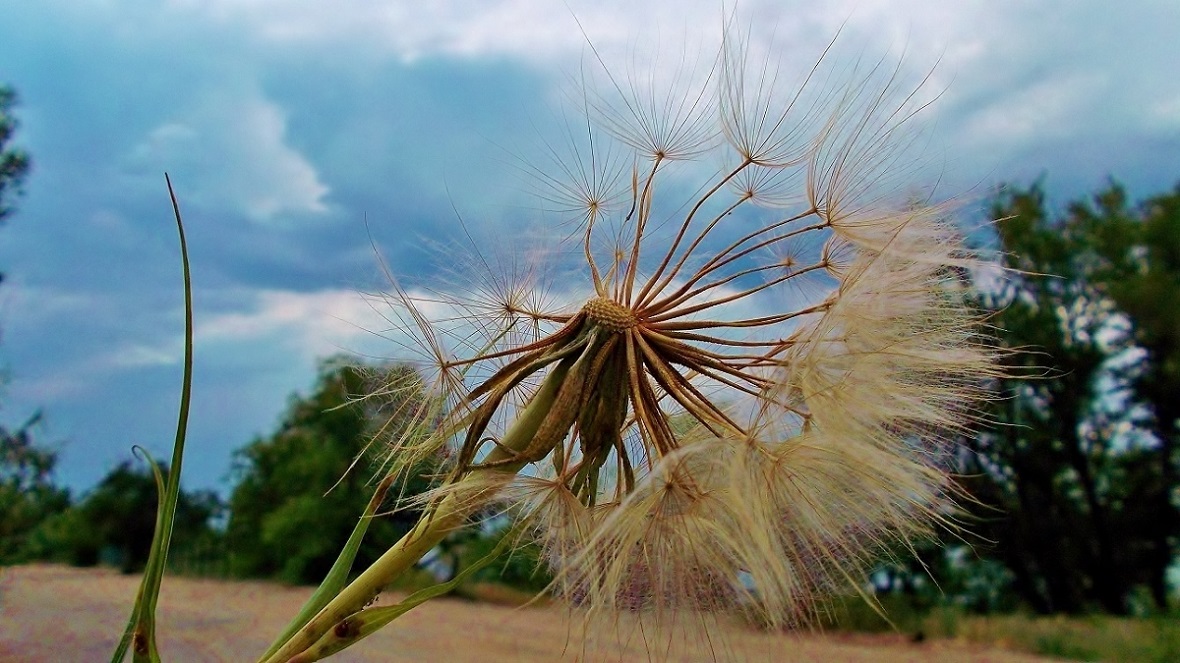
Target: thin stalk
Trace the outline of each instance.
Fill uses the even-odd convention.
[[[185,301],[185,343],[182,388],[170,471],[165,483],[156,463],[147,456],[156,478],[159,500],[156,523],[147,564],[129,623],[112,656],[112,663],[121,663],[130,645],[134,663],[156,663],[160,661],[155,639],[155,612],[170,545],[178,496],[191,393],[193,358],[193,309],[191,279],[185,234],[179,206],[168,175],[164,174],[179,234]]]
[[[266,663],[286,663],[313,645],[345,619],[361,610],[386,587],[415,564],[450,532],[461,525],[472,509],[477,497],[491,488],[497,478],[507,481],[524,466],[524,462],[500,464],[494,468],[474,468],[456,483],[451,492],[418,521],[417,525],[325,606],[319,613],[273,654],[260,660]],[[510,461],[515,453],[528,448],[556,401],[556,397],[573,362],[567,358],[552,369],[536,393],[498,445],[489,452],[488,462]]]

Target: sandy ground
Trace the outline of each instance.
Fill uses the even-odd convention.
[[[1016,653],[953,642],[908,643],[900,636],[799,635],[758,633],[732,623],[709,628],[707,640],[701,627],[682,628],[672,640],[672,653],[649,656],[640,633],[625,624],[600,642],[588,642],[570,631],[568,613],[556,606],[515,608],[440,598],[418,608],[332,661],[516,662],[583,661],[840,661],[875,663],[955,661],[1011,663],[1049,660]],[[36,565],[0,569],[0,661],[19,661],[23,663],[107,661],[127,619],[139,579],[107,570],[84,570],[58,566]],[[311,591],[257,582],[229,582],[166,577],[160,600],[160,649],[167,662],[250,661],[262,652]]]

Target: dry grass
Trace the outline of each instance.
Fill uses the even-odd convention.
[[[455,599],[433,600],[333,660],[346,661],[544,662],[566,660],[649,661],[649,657],[638,637],[624,645],[613,643],[583,650],[570,630],[566,613],[557,606],[518,609]],[[85,570],[59,566],[35,565],[0,569],[0,661],[44,662],[108,660],[131,606],[138,579],[107,570]],[[309,594],[308,588],[291,588],[263,582],[236,582],[166,577],[160,601],[161,651],[166,661],[251,661]],[[1015,662],[1048,660],[1007,651],[945,641],[912,646],[899,636],[779,635],[752,632],[727,623],[713,629],[727,644],[713,643],[719,658],[752,661],[859,661],[875,663],[938,661]],[[668,661],[707,661],[713,659],[709,643],[701,641],[699,630],[683,633]]]

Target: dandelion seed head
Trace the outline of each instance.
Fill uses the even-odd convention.
[[[402,290],[389,297],[398,329],[416,339],[431,402],[418,425],[389,443],[390,465],[403,471],[424,454],[452,448],[449,480],[426,500],[458,493],[473,504],[497,494],[527,523],[556,573],[555,591],[592,610],[652,612],[738,610],[776,627],[808,622],[822,597],[855,589],[874,559],[948,522],[953,502],[944,461],[953,439],[969,429],[995,360],[979,336],[979,317],[967,304],[954,271],[975,264],[943,209],[899,187],[923,94],[902,88],[899,68],[883,62],[838,69],[830,52],[795,78],[777,63],[751,62],[741,37],[727,28],[725,45],[705,77],[674,79],[670,95],[605,74],[605,93],[592,92],[566,136],[574,164],[544,171],[543,184],[569,239],[561,256],[578,256],[578,266],[547,282],[531,266],[474,259],[460,289]],[[530,294],[539,286],[566,294],[545,301]]]

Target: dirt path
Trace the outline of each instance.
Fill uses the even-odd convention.
[[[625,644],[572,645],[566,614],[557,606],[519,609],[447,599],[428,602],[354,648],[337,656],[334,661],[411,661],[471,663],[575,661],[649,661],[649,657],[637,633]],[[65,663],[107,661],[129,613],[139,579],[109,571],[38,565],[0,569],[0,661]],[[307,588],[289,588],[267,583],[165,578],[160,604],[161,655],[167,662],[252,661],[310,593]],[[757,633],[732,624],[710,629],[712,643],[701,641],[702,629],[690,628],[678,632],[669,661],[708,661],[717,658],[742,661],[842,661],[872,663],[956,661],[1018,663],[1048,660],[1021,654],[944,641],[912,646],[899,637],[804,636]]]

